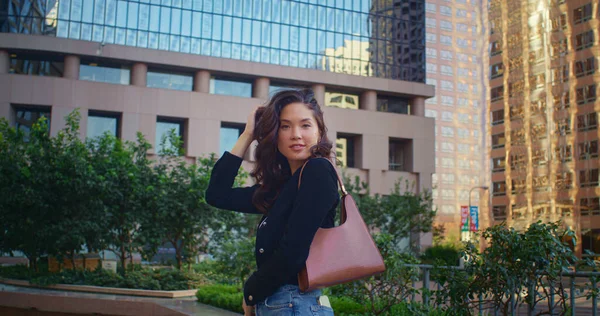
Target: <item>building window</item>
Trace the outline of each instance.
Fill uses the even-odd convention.
[[[359,153],[357,149],[358,141],[359,136],[354,135],[338,134],[336,141],[336,157],[338,161],[342,163],[342,166],[352,168],[358,167],[356,163],[356,158]]]
[[[596,98],[596,86],[597,85],[593,84],[592,85],[584,86],[586,87],[577,88],[576,93],[576,101],[578,105],[595,102]]]
[[[130,68],[123,66],[113,65],[106,63],[86,62],[82,61],[80,65],[79,79],[83,80],[126,85],[130,85]]]
[[[87,128],[87,138],[94,139],[102,136],[105,134],[107,134],[120,139],[120,128],[121,114],[117,113],[113,113],[98,111],[94,111],[90,110],[88,113]]]
[[[359,109],[359,96],[354,94],[350,94],[341,92],[325,92],[325,104],[326,106],[342,108],[355,109]]]
[[[595,57],[590,57],[586,59],[578,61],[575,62],[575,71],[576,77],[580,77],[592,74],[595,72],[596,68]]]
[[[579,160],[585,160],[595,158],[599,157],[598,156],[598,140],[594,140],[592,141],[580,142],[578,145]]]
[[[441,58],[442,60],[446,60],[450,61],[453,60],[453,53],[449,51],[443,50],[441,52]]]
[[[426,109],[425,112],[425,116],[431,118],[437,118],[437,111],[435,110],[430,109]]]
[[[458,76],[463,77],[468,77],[469,73],[469,70],[466,68],[459,67],[457,72],[458,74]]]
[[[455,199],[455,194],[454,190],[442,189],[444,190],[441,190],[442,199],[447,200],[451,200]]]
[[[504,90],[503,86],[499,86],[491,89],[491,101],[493,102],[498,101],[503,99],[504,95]]]
[[[51,56],[42,56],[23,54],[10,54],[10,64],[9,73],[13,74],[34,75],[38,76],[61,77],[63,76],[64,68],[64,64],[62,58]]]
[[[406,155],[409,154],[412,145],[410,140],[390,139],[389,142],[389,170],[398,171],[408,171],[408,167],[406,163]]]
[[[429,73],[433,73],[433,74],[437,73],[437,64],[429,62],[427,63],[426,64],[426,72]]]
[[[504,122],[504,109],[499,109],[501,110],[492,111],[492,125],[496,125],[503,124]]]
[[[499,64],[495,64],[490,67],[490,71],[491,79],[493,79],[504,76],[503,75],[503,63],[497,63]]]
[[[452,22],[443,20],[440,23],[440,27],[442,30],[451,31],[452,31],[453,27]]]
[[[451,46],[452,44],[452,37],[450,36],[445,35],[441,35],[440,38],[440,42],[445,45]]]
[[[465,24],[461,23],[457,23],[456,26],[457,31],[461,32],[462,33],[467,33],[468,31],[468,26]]]
[[[582,198],[580,199],[580,203],[581,215],[584,216],[588,216],[592,215],[595,216],[600,215],[600,198],[596,197],[591,197],[593,198]],[[600,242],[600,229],[598,232],[598,237],[597,242]],[[600,244],[598,244],[598,248],[600,251]]]
[[[579,24],[587,21],[591,19],[593,14],[592,7],[592,3],[589,3],[585,5],[574,10],[574,22],[575,24]]]
[[[462,9],[456,9],[456,16],[459,17],[466,18],[467,16],[467,11]]]
[[[445,16],[450,16],[452,15],[452,11],[450,7],[441,5],[443,6],[440,6],[440,13]]]
[[[431,18],[427,17],[426,20],[426,27],[436,28],[437,24],[436,26],[436,20],[433,18]]]
[[[162,72],[152,71],[147,71],[147,87],[152,88],[157,88],[177,90],[184,91],[192,91],[193,81],[193,76],[187,74],[183,74]]]
[[[453,153],[454,151],[454,144],[452,143],[446,142],[442,142],[441,146],[441,150],[442,152]]]
[[[436,34],[432,33],[427,33],[426,36],[426,41],[430,43],[436,43],[437,41],[437,39]]]
[[[468,61],[468,56],[465,54],[461,53],[457,53],[457,57],[459,61],[467,63]]]
[[[493,206],[493,220],[498,221],[503,221],[507,219],[506,206]]]
[[[304,89],[307,87],[302,86],[288,85],[290,84],[280,83],[271,83],[269,87],[269,96],[272,96],[278,92],[282,90],[295,90]]]
[[[452,76],[454,75],[453,70],[453,68],[451,66],[443,65],[441,67],[441,73],[445,75]]]
[[[501,172],[505,171],[506,164],[505,157],[500,157],[496,158],[493,158],[492,161],[492,172]]]
[[[506,183],[503,181],[499,182],[493,182],[492,190],[493,194],[493,196],[502,196],[506,195]]]
[[[598,170],[600,169],[592,169],[588,170],[580,170],[580,186],[583,187],[589,187],[598,186],[599,180],[599,175]]]
[[[554,32],[556,32],[563,29],[566,29],[567,25],[567,18],[566,13],[562,13],[561,15],[556,17],[552,18],[551,23],[551,30]]]
[[[457,46],[462,48],[466,48],[468,45],[468,41],[466,39],[458,38],[457,39]]]
[[[448,122],[452,122],[454,118],[453,116],[454,116],[452,112],[444,111],[443,111],[441,116],[441,120],[444,121]],[[442,132],[444,135],[444,130],[442,127]]]
[[[465,170],[469,169],[469,161],[464,159],[459,159],[458,161],[458,165],[459,169],[465,169]]]
[[[450,173],[442,173],[442,183],[447,184],[454,184],[454,174]]]
[[[441,89],[447,91],[452,91],[454,90],[454,86],[452,82],[451,81],[443,80],[441,82]]]
[[[464,139],[468,138],[469,137],[469,133],[467,129],[463,128],[458,128],[457,133],[458,137]]]
[[[459,82],[458,85],[458,90],[459,92],[468,93],[469,89],[469,88],[468,84]]]
[[[498,134],[492,135],[492,149],[501,148],[502,148],[505,146],[506,140],[504,133],[502,133]]]
[[[577,35],[576,35],[575,39],[576,43],[575,42],[575,47],[577,51],[582,50],[586,48],[592,47],[594,44],[594,30],[590,30]]]
[[[427,47],[426,50],[426,56],[432,58],[437,58],[437,50],[435,48],[431,48]],[[427,64],[428,66],[428,63]]]
[[[237,141],[239,137],[243,132],[245,128],[245,124],[228,123],[222,122],[220,129],[220,153],[221,157],[226,151],[231,151]]]
[[[567,146],[562,146],[555,148],[554,155],[554,159],[555,159],[561,162],[568,162],[572,161],[573,156],[572,152],[572,148],[571,145],[565,145]]]
[[[449,106],[449,107],[453,107],[454,105],[454,98],[450,96],[442,96],[442,105]]]
[[[443,126],[441,127],[442,135],[442,136],[449,137],[454,137],[454,129],[453,127]]]
[[[226,78],[212,77],[210,81],[210,93],[213,94],[235,96],[239,97],[252,98],[252,83],[250,82],[239,80],[231,80]]]
[[[442,157],[444,158],[441,158],[441,166],[445,168],[453,168],[455,167],[454,160],[453,158],[446,157]]]
[[[34,123],[35,125],[41,117],[45,118],[48,129],[49,132],[50,128],[50,123],[51,108],[42,106],[13,106],[14,111],[15,115],[15,128],[23,133],[24,139],[27,143],[29,140],[29,136]]]
[[[172,130],[178,138],[179,136],[185,143],[184,134],[185,120],[183,119],[176,118],[158,117],[157,119],[155,141],[155,153],[159,154],[165,150],[171,150],[176,151],[178,150],[168,137]],[[164,138],[164,144],[162,143]]]
[[[581,115],[578,115],[577,119],[578,119],[577,125],[578,131],[586,131],[593,130],[597,129],[597,114],[595,111],[594,113],[590,113]]]
[[[435,13],[436,11],[436,4],[430,3],[425,3],[425,7],[427,12],[431,12]]]
[[[399,97],[383,96],[378,96],[377,101],[377,110],[383,112],[387,112],[394,113],[410,115],[410,104],[408,99],[403,98]]]
[[[469,119],[469,115],[465,113],[459,113],[458,116],[458,121],[462,123],[468,123]]]
[[[494,56],[502,53],[502,45],[500,41],[495,41],[490,44],[490,56]]]

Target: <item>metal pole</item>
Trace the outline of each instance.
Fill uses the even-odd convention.
[[[592,288],[595,294],[594,295],[592,299],[592,316],[597,316],[598,309],[597,302],[597,296],[598,294],[596,293],[597,287],[596,278],[594,277],[592,277]]]
[[[428,306],[429,304],[429,290],[430,274],[429,268],[425,268],[424,271],[423,297],[424,305]]]
[[[571,310],[571,316],[576,316],[575,299],[575,275],[572,275],[571,278],[570,294]]]

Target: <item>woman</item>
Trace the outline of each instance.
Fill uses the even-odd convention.
[[[299,292],[297,274],[305,264],[314,235],[319,227],[333,227],[336,208],[339,202],[336,170],[327,159],[310,159],[331,156],[332,143],[328,140],[322,112],[311,89],[281,91],[274,95],[265,107],[260,107],[250,114],[244,131],[230,152],[225,152],[214,167],[206,194],[206,199],[209,204],[219,208],[248,213],[264,214],[257,229],[255,252],[257,269],[245,283],[243,307],[246,316],[256,312],[256,316],[271,315],[333,315],[333,311],[320,290],[305,293]],[[246,151],[253,140],[257,140],[256,157],[256,167],[251,174],[256,180],[256,185],[244,188],[231,188]],[[302,180],[298,187],[300,172]]]

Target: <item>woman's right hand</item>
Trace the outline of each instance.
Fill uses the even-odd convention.
[[[251,138],[253,138],[254,133],[254,129],[256,122],[255,120],[257,111],[263,106],[258,105],[260,106],[258,106],[252,110],[247,119],[247,121],[244,132],[243,133],[247,135]]]

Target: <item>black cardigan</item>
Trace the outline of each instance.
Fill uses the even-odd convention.
[[[244,296],[247,305],[252,306],[262,301],[272,294],[281,286],[287,284],[297,284],[297,274],[304,267],[314,235],[319,227],[333,227],[336,208],[339,202],[337,175],[333,165],[325,159],[311,159],[304,169],[300,188],[297,187],[300,168],[285,182],[268,214],[263,216],[257,230],[255,250],[257,269],[246,282],[244,288]],[[207,203],[218,208],[247,213],[261,214],[252,203],[252,196],[258,185],[241,188],[232,188],[236,176],[242,161],[242,159],[225,151],[214,167],[206,194]]]

